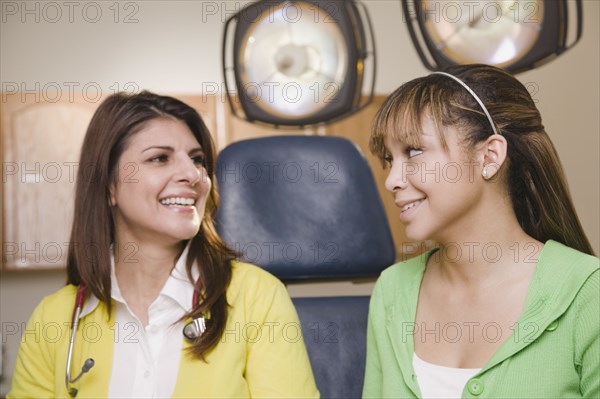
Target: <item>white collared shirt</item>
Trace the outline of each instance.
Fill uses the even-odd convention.
[[[148,325],[144,328],[122,297],[115,273],[114,258],[111,257],[111,296],[115,304],[115,325],[111,327],[115,339],[111,377],[108,391],[111,398],[166,398],[171,396],[176,384],[180,361],[183,338],[182,334],[184,323],[178,320],[191,309],[194,286],[188,279],[185,267],[188,251],[186,247],[155,301],[148,307]],[[93,311],[98,304],[98,299],[92,296],[87,302],[82,312],[81,317]],[[193,278],[197,280],[198,272],[194,269]]]

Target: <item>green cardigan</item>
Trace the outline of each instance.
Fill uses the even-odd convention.
[[[536,270],[530,286],[524,310],[511,337],[505,341],[479,373],[469,380],[463,391],[462,398],[600,398],[600,272],[599,259],[579,252],[553,241],[547,241],[539,257]],[[363,398],[416,398],[421,396],[412,363],[414,350],[413,331],[419,289],[429,253],[392,266],[383,272],[376,285],[371,299],[368,330],[366,371]]]

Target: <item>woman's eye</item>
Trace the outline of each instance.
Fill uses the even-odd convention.
[[[165,155],[160,155],[153,157],[148,161],[158,163],[163,163],[167,161],[168,159],[169,158]]]
[[[420,149],[414,148],[409,148],[407,149],[407,153],[409,157],[410,158],[411,158],[415,156],[419,155],[424,152]]]
[[[193,160],[195,164],[203,166],[205,165],[205,157],[202,155],[198,155],[200,156],[196,156],[192,157],[192,161]]]
[[[386,164],[390,166],[393,164],[393,157],[389,155],[385,155],[383,159]]]

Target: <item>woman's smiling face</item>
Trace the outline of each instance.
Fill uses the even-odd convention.
[[[190,239],[198,233],[211,187],[211,182],[204,167],[204,151],[186,124],[178,120],[169,118],[158,118],[147,122],[143,128],[132,136],[118,162],[118,173],[117,182],[111,190],[111,202],[115,224],[115,233],[117,238],[138,241],[143,240],[152,240],[164,243]]]

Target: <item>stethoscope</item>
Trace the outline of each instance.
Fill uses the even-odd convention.
[[[87,286],[82,280],[77,290],[75,305],[72,316],[71,331],[66,368],[66,372],[65,376],[67,392],[72,397],[76,397],[79,390],[71,385],[77,381],[95,365],[94,359],[90,358],[85,360],[80,372],[75,378],[71,378],[71,368],[75,338],[79,323],[79,316],[84,305],[87,293]],[[204,314],[187,323],[183,329],[183,335],[189,342],[193,342],[205,332],[206,328],[206,324]],[[192,307],[199,303],[199,294],[202,289],[202,283],[199,277],[195,285],[192,302]]]

